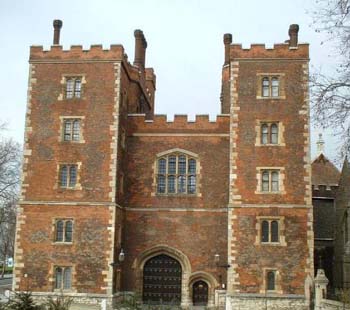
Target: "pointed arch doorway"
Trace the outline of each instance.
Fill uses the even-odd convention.
[[[182,268],[180,263],[175,259],[165,254],[160,254],[149,259],[145,262],[143,270],[143,302],[151,304],[165,304],[180,305],[181,301]]]
[[[201,280],[199,280],[194,283],[193,284],[192,288],[193,290],[192,294],[193,300],[193,305],[196,306],[206,306],[208,303],[208,284],[205,282]]]

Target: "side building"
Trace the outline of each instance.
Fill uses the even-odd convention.
[[[308,44],[298,44],[298,25],[291,25],[289,30],[290,40],[268,49],[263,45],[252,45],[249,50],[232,43],[232,35],[224,34],[225,59],[222,71],[221,114],[212,122],[207,115],[197,115],[195,121],[188,121],[187,116],[177,114],[170,123],[164,115],[154,115],[156,79],[153,69],[145,67],[147,42],[141,30],[135,30],[135,59],[131,65],[121,45],[112,45],[108,51],[96,44],[87,51],[76,45],[65,52],[59,44],[59,31],[63,22],[55,21],[54,44],[48,52],[40,46],[31,46],[22,189],[16,236],[14,291],[31,290],[37,298],[62,292],[73,297],[76,303],[88,303],[97,307],[103,302],[110,308],[123,291],[137,292],[147,304],[171,303],[187,308],[193,305],[213,307],[225,305],[234,309],[265,309],[266,302],[280,309],[308,309],[313,273],[313,235],[311,193],[311,171],[309,147]]]
[[[336,197],[339,183],[340,173],[336,166],[325,156],[324,149],[324,141],[320,133],[317,143],[318,156],[312,161],[312,198],[314,214],[314,223],[315,245],[314,258],[315,274],[319,268],[323,268],[329,281],[329,293],[334,291],[333,271],[334,259],[335,234],[336,224]]]

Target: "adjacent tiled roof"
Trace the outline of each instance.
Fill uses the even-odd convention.
[[[339,180],[340,176],[340,172],[327,157],[322,153],[312,162],[312,185],[318,186],[319,185],[338,185]]]

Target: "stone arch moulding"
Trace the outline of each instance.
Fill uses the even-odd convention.
[[[191,274],[189,280],[189,291],[191,304],[192,306],[193,300],[193,284],[198,281],[201,280],[207,283],[208,287],[208,307],[214,306],[215,302],[215,290],[219,285],[219,284],[215,277],[209,273],[202,271],[198,271]]]
[[[176,153],[182,153],[187,155],[191,157],[198,158],[198,154],[194,153],[190,151],[178,148],[172,148],[174,149],[169,149],[163,152],[156,154],[157,159],[158,158],[169,154]]]
[[[144,251],[137,257],[133,263],[133,267],[135,268],[136,290],[142,296],[143,284],[143,269],[146,262],[153,257],[158,255],[163,254],[167,255],[175,259],[180,263],[182,270],[181,298],[181,306],[186,307],[193,303],[191,302],[189,295],[189,280],[191,273],[191,265],[189,260],[187,256],[182,252],[176,249],[166,245],[158,245],[148,249]]]

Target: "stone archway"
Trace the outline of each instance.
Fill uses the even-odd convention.
[[[203,271],[198,271],[200,272],[194,272],[190,277],[189,282],[189,286],[191,305],[193,305],[193,297],[194,299],[193,292],[194,286],[197,282],[198,285],[200,281],[201,281],[205,282],[208,288],[208,296],[207,307],[211,307],[215,305],[215,288],[219,286],[219,284],[214,276],[208,273]]]
[[[189,286],[189,276],[191,273],[191,267],[190,262],[186,255],[180,251],[174,248],[170,247],[166,245],[159,245],[148,249],[140,254],[134,262],[133,265],[135,267],[136,285],[136,290],[142,297],[143,293],[143,273],[146,262],[155,257],[161,255],[165,255],[170,257],[174,259],[180,263],[182,272],[181,281],[181,306],[186,307],[193,303],[190,299]]]

